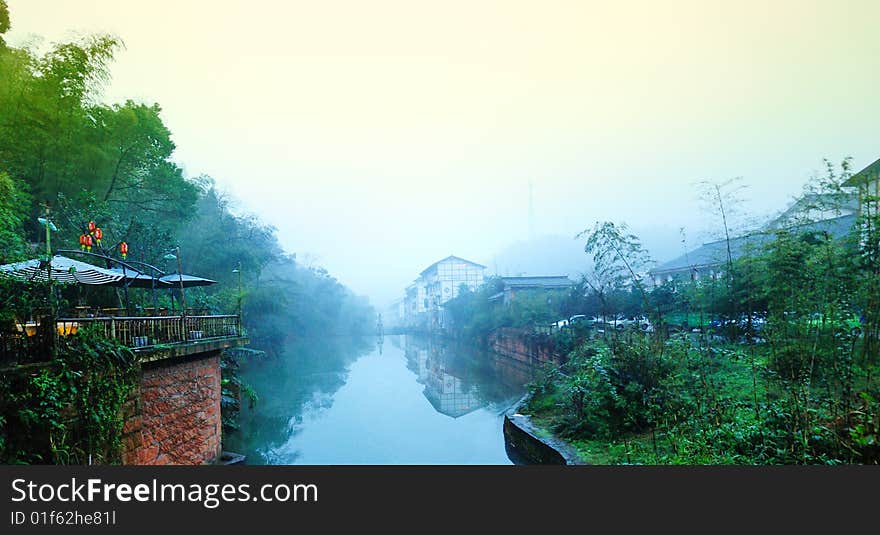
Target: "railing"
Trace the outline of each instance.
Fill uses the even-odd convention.
[[[51,329],[51,320],[47,317],[21,324],[17,324],[8,331],[0,331],[0,367],[12,364],[26,364],[51,360],[53,336]]]
[[[76,334],[79,329],[90,327],[98,330],[99,335],[116,340],[132,349],[149,348],[162,345],[187,343],[199,340],[242,337],[243,332],[239,317],[235,315],[207,315],[203,316],[160,316],[138,317],[59,318],[54,322],[48,316],[39,320],[16,325],[11,331],[0,331],[0,368],[9,365],[47,362],[52,359],[53,338]],[[52,332],[53,325],[56,332]]]
[[[79,328],[90,327],[97,329],[99,333],[108,338],[116,340],[130,348],[145,348],[159,345],[183,343],[201,339],[239,337],[243,335],[238,315],[212,315],[210,316],[188,316],[184,318],[180,316],[116,317],[82,318],[62,318],[58,320],[59,332],[63,330],[68,334],[75,333]]]

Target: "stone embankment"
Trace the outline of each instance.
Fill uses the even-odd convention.
[[[528,393],[516,403],[505,413],[503,428],[506,446],[510,450],[524,463],[533,464],[572,465],[579,465],[588,464],[578,454],[573,447],[563,441],[551,436],[551,434],[535,426],[529,415],[521,413],[527,402]]]

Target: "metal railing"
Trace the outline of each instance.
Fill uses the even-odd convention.
[[[238,337],[242,336],[241,324],[237,315],[209,315],[207,316],[185,316],[109,317],[85,318],[58,318],[59,333],[73,334],[80,328],[91,327],[97,329],[102,336],[116,340],[130,348],[145,348],[159,345],[183,343],[204,339]]]
[[[48,361],[52,358],[53,336],[51,328],[52,323],[49,317],[46,317],[22,324],[18,324],[10,331],[0,331],[0,367],[12,364],[25,364]]]

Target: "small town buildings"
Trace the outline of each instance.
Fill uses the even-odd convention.
[[[880,205],[880,163],[880,158],[853,175],[842,184],[843,191],[837,193],[819,194],[808,194],[801,197],[789,208],[759,231],[731,239],[729,245],[729,258],[735,260],[752,251],[757,252],[766,244],[774,240],[774,232],[784,229],[826,232],[835,239],[842,238],[852,230],[861,216],[877,216]],[[726,239],[708,243],[679,257],[659,265],[649,271],[650,279],[656,287],[677,277],[687,277],[695,279],[708,276],[718,276],[723,272],[728,261],[728,244]]]
[[[457,296],[463,285],[473,292],[483,283],[485,266],[456,256],[451,255],[432,264],[423,270],[415,281],[407,288],[405,297],[406,325],[410,327],[434,329],[443,327],[445,323],[443,304]]]
[[[526,292],[539,292],[547,294],[550,296],[554,294],[563,294],[567,292],[574,286],[574,282],[568,276],[562,275],[552,276],[514,277],[501,277],[502,288],[500,292],[489,297],[490,301],[498,302],[508,305],[515,300],[517,295]]]
[[[707,243],[676,258],[661,264],[649,270],[650,281],[656,287],[678,278],[696,279],[719,276],[725,271],[728,260],[728,240],[719,240]],[[762,230],[732,238],[729,242],[729,259],[733,261],[751,253],[760,253],[762,248],[774,240],[776,231],[783,229],[824,232],[836,239],[842,238],[852,229],[856,222],[856,215],[851,213],[841,216],[807,223],[793,224],[783,224],[777,219]]]
[[[880,209],[880,158],[857,173],[851,176],[842,186],[855,188],[858,196],[858,211],[859,215],[878,215],[878,209]]]

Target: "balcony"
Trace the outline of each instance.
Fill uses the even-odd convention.
[[[17,325],[15,332],[0,332],[0,366],[46,362],[51,360],[53,337],[75,335],[79,330],[88,328],[97,331],[101,336],[118,341],[139,355],[142,363],[246,345],[248,340],[237,315],[197,315],[193,316],[152,316],[66,317],[58,318],[53,322],[48,316],[34,322]],[[53,323],[56,333],[52,333]]]

